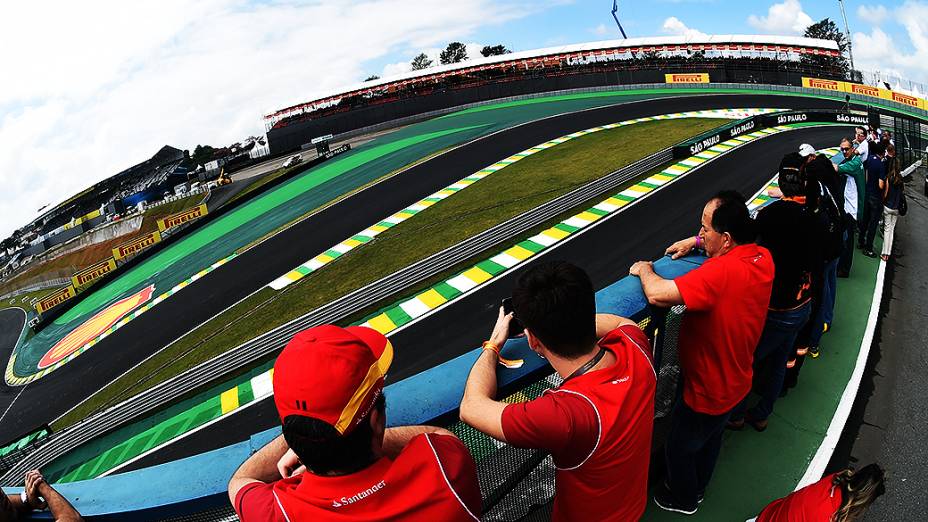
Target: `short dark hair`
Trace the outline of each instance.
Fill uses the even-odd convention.
[[[886,149],[886,145],[880,141],[872,142],[869,146],[869,154],[880,155],[884,153]]]
[[[802,194],[804,191],[805,180],[804,171],[806,159],[797,152],[791,152],[783,156],[779,168],[778,185],[785,197],[793,197]]]
[[[749,214],[743,195],[733,190],[725,190],[716,194],[710,201],[717,201],[711,220],[712,228],[719,233],[729,233],[734,241],[740,245],[754,242],[756,235],[754,223]]]
[[[558,261],[536,265],[520,276],[512,294],[514,314],[547,348],[560,357],[574,359],[587,353],[596,344],[595,299],[592,282],[584,270],[568,262]]]
[[[289,448],[293,450],[310,472],[317,474],[325,474],[333,472],[344,474],[353,473],[370,465],[375,459],[371,444],[373,436],[373,429],[367,420],[361,422],[348,434],[343,436],[330,424],[315,418],[297,415],[290,415],[283,420],[283,434]],[[385,414],[385,399],[382,392],[375,401],[374,408],[381,414]]]

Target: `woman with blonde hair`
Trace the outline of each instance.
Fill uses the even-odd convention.
[[[755,520],[759,522],[852,522],[859,521],[872,503],[885,492],[884,471],[876,464],[871,464],[857,471],[851,468],[823,477],[820,481],[794,492],[788,496],[774,501],[765,508]]]
[[[884,230],[881,257],[883,261],[888,261],[891,256],[892,246],[895,228],[904,196],[904,181],[901,174],[898,161],[895,155],[895,146],[890,143],[887,147],[886,168],[886,179],[879,179],[879,187],[882,192],[884,205],[883,212]]]

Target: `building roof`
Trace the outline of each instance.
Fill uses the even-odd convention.
[[[343,96],[354,92],[376,89],[390,84],[463,70],[539,58],[547,56],[594,51],[615,50],[625,52],[642,48],[672,46],[691,46],[697,49],[701,46],[766,46],[809,49],[815,51],[823,51],[828,54],[838,54],[838,47],[836,41],[793,36],[761,35],[707,35],[703,37],[677,36],[660,36],[598,41],[537,49],[494,56],[477,58],[458,63],[436,66],[425,69],[403,73],[371,81],[358,83],[322,93],[309,101],[295,104],[266,114],[265,120],[277,120],[291,112],[310,107],[315,104],[334,97]]]

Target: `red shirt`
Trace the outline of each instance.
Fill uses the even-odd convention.
[[[614,521],[638,520],[644,512],[647,501],[647,480],[653,423],[656,377],[651,358],[650,344],[642,331],[632,324],[615,329],[600,340],[599,346],[612,352],[617,360],[613,365],[569,379],[559,389],[547,391],[542,397],[529,402],[509,405],[503,410],[502,427],[506,439],[512,446],[543,449],[551,452],[556,468],[556,492],[552,517],[554,521],[581,520]]]
[[[833,516],[840,508],[843,501],[843,496],[841,488],[832,486],[834,474],[823,477],[819,482],[805,487],[781,499],[775,500],[766,507],[757,518],[757,522],[831,522]]]
[[[679,357],[683,373],[685,403],[696,412],[712,415],[720,415],[729,411],[747,395],[751,388],[754,351],[762,333],[770,300],[775,270],[772,256],[768,250],[752,243],[735,247],[724,255],[706,260],[702,266],[674,280],[687,308],[683,318],[678,343]]]
[[[383,458],[359,472],[342,476],[321,476],[308,473],[270,483],[253,483],[242,488],[236,496],[235,508],[242,522],[265,521],[291,522],[304,521],[386,521],[398,520],[425,522],[450,521],[477,521],[481,513],[481,499],[474,460],[462,442],[454,437],[431,434],[415,436],[395,461]]]

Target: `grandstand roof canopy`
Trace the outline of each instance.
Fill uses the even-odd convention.
[[[437,66],[370,81],[353,84],[340,89],[323,93],[312,100],[296,104],[266,114],[265,120],[277,119],[293,111],[309,107],[320,102],[359,91],[369,90],[399,82],[472,68],[506,63],[555,55],[605,50],[628,50],[654,47],[675,46],[686,46],[700,51],[704,47],[716,48],[734,45],[736,51],[742,46],[760,46],[790,48],[799,52],[808,52],[835,55],[839,52],[836,41],[793,36],[761,35],[709,35],[699,38],[684,36],[668,36],[646,37],[599,41],[522,51],[503,55],[477,58],[457,63]]]

